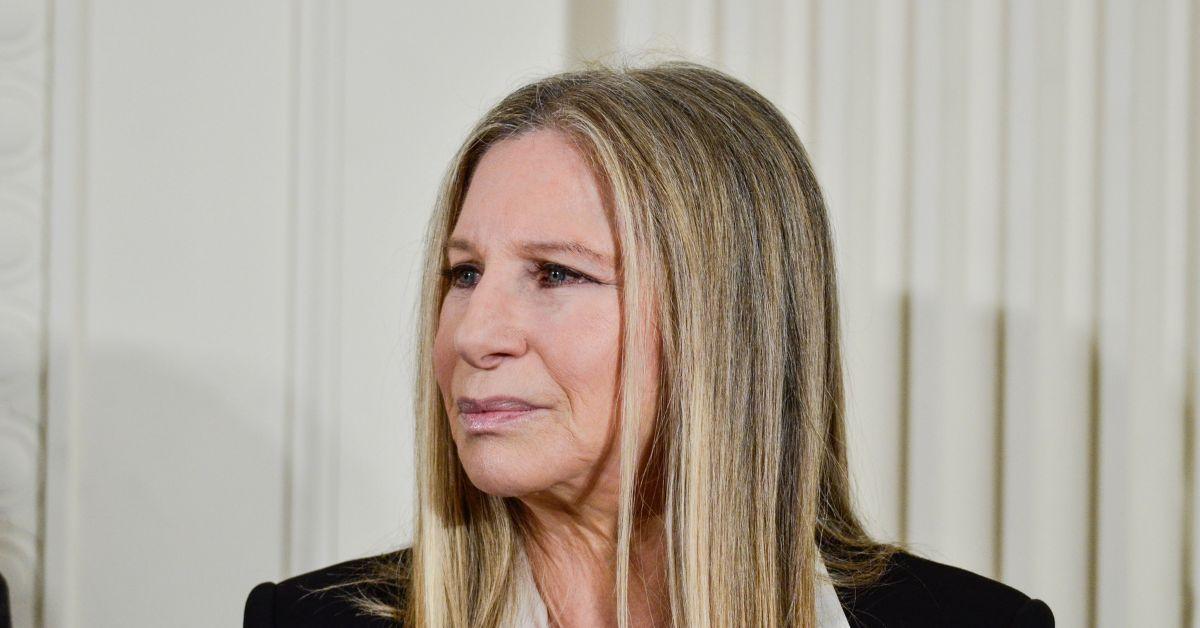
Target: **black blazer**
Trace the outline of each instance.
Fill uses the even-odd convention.
[[[908,553],[897,553],[879,582],[862,589],[836,589],[851,628],[911,627],[1051,628],[1054,624],[1052,612],[1046,604],[1004,584],[965,570],[925,559]],[[396,628],[397,624],[381,619],[358,616],[342,590],[319,593],[305,593],[351,578],[365,568],[370,560],[382,558],[407,561],[409,549],[397,553],[343,562],[282,581],[278,584],[262,582],[251,591],[245,605],[244,628]],[[396,595],[399,591],[375,592]]]
[[[0,628],[11,628],[11,611],[9,603],[7,584],[2,574],[0,574]]]

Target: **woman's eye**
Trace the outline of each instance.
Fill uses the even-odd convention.
[[[448,279],[453,287],[458,288],[466,288],[474,286],[478,281],[478,271],[475,267],[468,265],[459,265],[442,271],[442,275]],[[465,277],[472,277],[469,280]]]
[[[555,287],[579,283],[585,283],[590,280],[581,274],[564,267],[555,264],[543,263],[538,267],[537,274],[541,277],[543,285],[550,287]]]
[[[532,272],[533,278],[538,281],[544,287],[549,288],[589,282],[589,278],[573,270],[556,264],[546,263],[540,263]],[[471,265],[463,264],[440,271],[442,275],[448,280],[452,288],[469,289],[478,284],[481,273],[477,268]]]

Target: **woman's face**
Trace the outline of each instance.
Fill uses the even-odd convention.
[[[609,493],[615,498],[617,475],[616,385],[620,352],[620,315],[615,260],[616,248],[597,182],[581,156],[558,131],[537,130],[498,142],[485,153],[476,168],[445,254],[451,285],[443,301],[435,343],[435,370],[458,453],[469,479],[484,493],[506,496],[538,495],[571,502]],[[653,409],[657,358],[656,340],[644,347],[647,379],[643,384],[645,410]],[[650,419],[639,430],[643,445],[648,437]]]

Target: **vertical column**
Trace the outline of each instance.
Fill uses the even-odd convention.
[[[1181,509],[1194,506],[1187,491],[1193,487],[1190,476],[1193,450],[1186,440],[1194,434],[1195,404],[1195,298],[1200,289],[1192,258],[1200,240],[1194,230],[1198,205],[1194,194],[1196,145],[1193,139],[1200,110],[1195,106],[1197,38],[1200,33],[1194,27],[1198,5],[1187,0],[1168,0],[1164,8],[1164,113],[1165,125],[1163,155],[1165,166],[1162,179],[1165,190],[1166,237],[1165,263],[1171,267],[1164,277],[1171,307],[1178,309],[1177,327],[1168,329],[1168,342],[1177,340],[1178,346],[1165,348],[1166,367],[1172,371],[1170,392],[1178,395],[1178,400],[1167,408],[1175,417],[1175,425],[1168,428],[1179,441],[1170,444],[1180,457],[1177,463],[1183,472],[1180,478],[1168,478],[1168,489],[1181,489],[1178,494]],[[1188,512],[1176,519],[1184,528],[1179,531],[1176,567],[1180,576],[1170,585],[1180,600],[1178,609],[1181,626],[1194,622],[1194,598],[1186,586],[1195,582],[1191,577],[1191,530],[1186,528],[1196,513]]]
[[[39,489],[43,456],[43,401],[40,375],[44,367],[44,321],[45,277],[42,264],[46,199],[44,180],[47,164],[43,131],[47,117],[47,1],[19,3],[0,14],[0,569],[9,583],[14,625],[20,628],[34,627],[41,595],[40,584],[42,518]]]
[[[940,62],[943,56],[939,44],[941,3],[914,3],[912,28],[913,70],[911,75],[912,103],[912,144],[907,158],[910,162],[909,197],[911,221],[908,233],[910,244],[908,323],[909,360],[906,366],[908,375],[906,477],[907,498],[905,520],[906,541],[919,545],[918,551],[934,547],[942,532],[940,513],[944,504],[942,460],[945,439],[939,424],[942,314],[939,305],[939,244],[942,231],[938,213],[941,157],[940,142],[941,127]]]
[[[615,33],[617,48],[626,53],[635,52],[641,52],[652,44],[656,33],[655,10],[655,3],[637,0],[612,0],[616,7],[616,28]]]
[[[811,150],[810,144],[815,133],[815,104],[813,84],[815,74],[816,54],[815,0],[797,0],[783,3],[779,15],[780,67],[777,103],[789,117],[801,140]]]
[[[1038,472],[1031,443],[1036,422],[1038,370],[1037,279],[1039,272],[1055,272],[1044,259],[1038,259],[1037,213],[1048,209],[1037,205],[1038,168],[1058,166],[1039,159],[1039,134],[1048,131],[1038,125],[1039,117],[1037,71],[1045,63],[1042,58],[1053,54],[1038,37],[1037,0],[1021,0],[1010,5],[1006,23],[1007,74],[1005,84],[1006,123],[1004,177],[1005,210],[1002,240],[1004,244],[1004,288],[1002,346],[1003,413],[1001,419],[1001,493],[1004,507],[1002,518],[1005,551],[1000,554],[1002,569],[1020,570],[1035,557],[1023,522],[1033,508],[1033,491]]]
[[[908,273],[911,248],[908,239],[911,215],[909,189],[912,103],[911,4],[906,2],[870,3],[856,8],[854,22],[860,25],[859,37],[875,41],[866,78],[857,83],[854,99],[867,105],[865,111],[856,107],[852,126],[872,135],[855,152],[852,168],[862,168],[862,178],[853,188],[856,198],[860,198],[863,225],[854,235],[860,242],[846,244],[858,261],[847,260],[848,249],[838,263],[855,265],[861,274],[849,279],[844,335],[848,365],[848,422],[852,476],[857,487],[860,506],[874,533],[887,540],[904,538],[906,481],[904,467],[906,403]]]
[[[1100,401],[1098,527],[1095,618],[1107,626],[1126,625],[1133,617],[1128,593],[1130,558],[1126,543],[1132,532],[1127,515],[1131,461],[1126,445],[1129,428],[1128,408],[1131,402],[1125,381],[1130,375],[1128,365],[1130,348],[1127,336],[1130,275],[1129,209],[1133,196],[1128,175],[1131,168],[1132,21],[1134,10],[1128,3],[1108,2],[1103,6],[1101,89],[1099,192],[1098,204],[1099,270],[1098,290],[1099,397]]]
[[[1015,585],[1027,583],[1047,599],[1069,626],[1093,625],[1091,598],[1096,503],[1098,422],[1097,387],[1097,276],[1100,271],[1097,258],[1098,122],[1098,7],[1088,0],[1073,0],[1067,4],[1061,28],[1065,28],[1064,51],[1065,81],[1055,74],[1044,75],[1044,83],[1062,82],[1064,100],[1055,110],[1063,118],[1042,123],[1063,132],[1061,184],[1056,193],[1044,201],[1052,206],[1061,203],[1060,243],[1046,245],[1058,251],[1057,262],[1062,268],[1058,286],[1043,286],[1043,302],[1058,302],[1056,325],[1044,336],[1058,354],[1053,367],[1064,376],[1057,388],[1049,375],[1040,382],[1053,392],[1054,405],[1044,408],[1039,458],[1049,471],[1043,475],[1057,479],[1039,494],[1039,512],[1053,519],[1045,529],[1026,523],[1037,537],[1036,551],[1047,569],[1010,573]],[[1062,30],[1043,35],[1050,38],[1061,37]],[[1004,565],[1017,566],[1016,555]],[[1074,443],[1067,449],[1060,443]]]
[[[967,88],[972,80],[998,81],[997,55],[973,56],[968,8],[964,3],[917,3],[914,36],[912,188],[911,342],[908,453],[908,540],[919,551],[984,574],[994,573],[996,368],[996,203],[967,209],[972,169],[994,163],[994,155],[985,155],[979,164],[971,163],[973,145],[966,132],[971,118],[988,114],[986,109],[972,111]]]
[[[854,96],[851,92],[851,73],[862,69],[855,66],[856,57],[870,58],[868,53],[857,55],[852,43],[851,16],[851,2],[818,2],[816,12],[817,30],[815,74],[812,79],[816,119],[808,146],[820,184],[824,193],[838,255],[839,271],[845,271],[847,262],[854,262],[843,251],[846,240],[846,214],[851,211],[849,195],[851,171],[849,160],[849,143],[852,125],[848,108]]]
[[[785,39],[794,36],[795,12],[804,10],[805,1],[796,2],[783,0],[753,0],[735,1],[725,0],[716,2],[718,21],[715,54],[723,68],[761,92],[774,102],[779,96],[782,77],[791,67],[784,59],[792,44]],[[704,53],[704,47],[697,50]]]
[[[1189,251],[1187,263],[1188,334],[1187,339],[1187,374],[1184,424],[1188,439],[1185,463],[1188,474],[1186,478],[1188,491],[1185,495],[1185,551],[1181,554],[1184,561],[1184,628],[1195,628],[1200,625],[1200,613],[1196,608],[1198,601],[1197,587],[1200,582],[1200,511],[1200,465],[1197,460],[1200,449],[1200,346],[1200,122],[1200,54],[1200,8],[1193,2],[1186,20],[1190,30],[1186,54],[1189,60],[1187,105],[1190,124],[1187,130],[1188,143],[1186,151],[1188,179],[1188,233]]]
[[[1169,2],[1140,3],[1109,2],[1104,8],[1104,52],[1101,132],[1100,261],[1100,501],[1097,618],[1100,626],[1177,624],[1182,616],[1181,577],[1183,469],[1183,385],[1184,241],[1183,164],[1175,155],[1176,136],[1186,136],[1186,108],[1171,100],[1183,91],[1170,85],[1186,76],[1187,55],[1171,56],[1179,51],[1187,20],[1177,20]]]
[[[291,184],[291,263],[290,324],[286,466],[286,546],[283,573],[307,572],[337,559],[338,487],[340,419],[342,236],[345,7],[341,0],[306,0],[292,5],[294,14],[292,155]]]
[[[1012,5],[1008,23],[1008,124],[1006,136],[1007,216],[1005,235],[1005,323],[1002,467],[1003,503],[1000,574],[1005,581],[1047,601],[1065,625],[1084,625],[1087,614],[1089,496],[1091,447],[1091,364],[1093,260],[1094,134],[1095,116],[1094,10],[1084,2],[1067,5],[1023,2]]]
[[[897,479],[901,448],[901,309],[904,286],[904,232],[908,209],[903,190],[905,129],[909,91],[904,81],[907,70],[907,11],[901,3],[883,4],[857,0],[845,3],[821,3],[815,14],[820,21],[814,90],[816,106],[810,146],[832,219],[838,264],[843,347],[847,393],[847,434],[855,495],[869,528],[884,539],[900,539],[900,504],[904,486]]]
[[[61,0],[55,3],[51,24],[52,46],[49,123],[47,211],[46,300],[45,456],[43,470],[43,512],[44,550],[41,589],[41,626],[76,627],[76,580],[75,559],[78,549],[77,464],[78,448],[75,440],[79,419],[78,399],[84,329],[82,316],[83,276],[84,155],[86,151],[86,108],[89,100],[86,88],[87,13],[85,0]]]
[[[979,510],[963,512],[957,517],[965,566],[972,566],[981,573],[996,575],[997,567],[1002,462],[998,455],[1002,430],[1002,327],[1004,319],[1003,288],[1004,161],[1005,21],[1009,3],[994,0],[975,0],[967,4],[956,28],[966,40],[957,44],[965,47],[964,62],[948,89],[961,80],[965,96],[963,120],[955,152],[963,156],[962,185],[950,202],[961,215],[956,250],[959,261],[946,260],[958,284],[955,288],[960,325],[956,351],[961,354],[951,372],[954,408],[947,419],[954,438],[965,445],[963,455],[953,460],[979,488],[980,494],[973,506]],[[958,488],[959,495],[970,494],[966,483]]]

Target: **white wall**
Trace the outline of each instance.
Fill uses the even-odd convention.
[[[11,0],[0,5],[0,570],[12,583],[17,626],[237,626],[245,596],[253,584],[397,546],[410,536],[412,480],[410,393],[415,276],[425,220],[443,169],[470,123],[501,95],[527,80],[615,50],[679,49],[748,80],[788,112],[813,157],[833,214],[842,278],[852,463],[862,506],[878,535],[910,542],[929,556],[1001,579],[1049,602],[1062,626],[1200,625],[1192,610],[1197,579],[1197,415],[1200,369],[1200,1],[1119,1],[635,0],[422,3],[369,0],[231,1]]]

